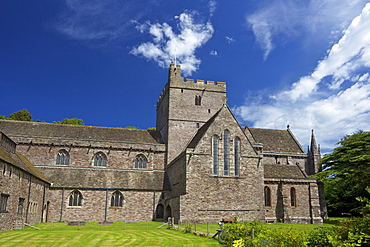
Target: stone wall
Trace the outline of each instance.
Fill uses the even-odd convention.
[[[48,221],[52,222],[81,220],[86,221],[129,221],[152,220],[154,211],[160,197],[160,193],[163,189],[164,172],[165,148],[164,144],[126,143],[114,143],[94,141],[75,140],[71,146],[71,140],[57,139],[50,140],[40,137],[18,137],[17,141],[21,142],[17,150],[30,160],[52,183],[48,208]],[[80,190],[84,199],[82,206],[72,207],[68,206],[68,197],[74,189]],[[111,194],[117,190],[121,191],[124,197],[123,207],[110,207]],[[61,148],[69,152],[69,166],[56,165],[56,155]],[[103,152],[107,157],[107,167],[93,167],[94,153]],[[146,168],[135,168],[135,159],[140,153],[147,158]],[[106,194],[108,190],[108,204],[106,204]]]
[[[194,147],[186,149],[186,153],[169,165],[168,172],[172,186],[180,188],[173,191],[179,191],[167,202],[174,209],[179,205],[179,216],[173,215],[176,220],[186,221],[187,220],[197,220],[201,222],[217,222],[224,217],[236,217],[241,220],[264,220],[263,195],[263,169],[259,162],[262,157],[255,152],[241,129],[227,107],[224,107],[206,129],[199,132],[202,136]],[[224,146],[222,137],[220,141],[218,150],[218,175],[213,175],[213,166],[212,139],[214,135],[221,137],[226,128],[230,133],[229,158],[229,175],[223,175]],[[237,136],[240,140],[240,169],[239,176],[235,175],[234,162],[234,149],[233,142]],[[184,175],[184,167],[186,170],[185,179],[181,179]]]
[[[17,229],[21,229],[24,227],[24,223],[36,224],[46,220],[46,211],[42,211],[45,209],[48,198],[48,189],[49,185],[45,182],[6,162],[0,160],[0,193],[8,196],[6,210],[5,212],[0,212],[0,231],[12,230]],[[20,203],[20,199],[23,200],[23,207],[19,205]]]
[[[80,168],[84,167],[88,168],[93,167],[93,163],[94,155],[99,152],[103,152],[107,157],[107,168],[116,169],[135,169],[135,160],[137,155],[142,154],[147,158],[147,166],[146,170],[163,170],[164,154],[164,145],[130,145],[125,146],[120,149],[110,150],[109,147],[98,147],[94,146],[90,147],[90,144],[86,143],[83,147],[76,147],[66,143],[65,144],[59,143],[58,145],[54,142],[50,144],[50,140],[41,139],[43,140],[33,140],[33,145],[20,144],[17,149],[20,153],[27,157],[35,166],[55,166],[56,162],[56,156],[59,150],[64,149],[70,154],[69,163],[69,167],[76,167]]]
[[[267,179],[265,182],[265,186],[269,187],[271,192],[271,206],[265,206],[266,222],[280,222],[302,224],[308,224],[312,223],[317,224],[322,224],[322,219],[320,216],[320,212],[319,197],[316,183],[312,178],[310,182],[304,179],[283,179],[285,180],[277,179]],[[295,189],[296,196],[295,205],[292,206],[291,188]]]
[[[183,151],[187,143],[199,128],[217,112],[226,101],[226,83],[200,80],[185,80],[181,75],[181,68],[172,64],[169,69],[169,79],[157,103],[157,130],[160,130],[167,145],[168,151],[168,158],[167,163],[169,163]],[[195,105],[195,97],[201,97],[200,104]]]
[[[49,217],[48,222],[57,222],[62,221],[66,222],[73,221],[101,222],[105,221],[109,221],[113,222],[118,221],[140,221],[153,220],[154,216],[155,208],[159,201],[160,197],[160,192],[148,191],[120,191],[124,197],[122,207],[111,206],[111,200],[112,194],[117,190],[87,190],[82,189],[78,190],[82,195],[82,202],[81,206],[69,206],[69,196],[74,189],[51,189],[50,194]]]

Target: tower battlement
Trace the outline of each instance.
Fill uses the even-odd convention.
[[[222,82],[210,80],[194,79],[189,78],[185,78],[181,76],[181,65],[170,64],[168,76],[168,82],[163,89],[159,97],[157,102],[157,106],[159,105],[165,95],[167,91],[168,87],[181,89],[200,90],[214,92],[226,93],[226,82]]]

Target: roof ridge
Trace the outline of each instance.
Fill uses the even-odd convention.
[[[65,124],[57,123],[38,122],[34,121],[28,121],[10,120],[0,119],[0,122],[14,122],[22,124],[33,124],[33,125],[37,124],[46,125],[65,126],[74,126],[80,128],[100,128],[115,129],[134,130],[148,131],[147,129],[143,129],[137,128],[136,129],[123,127],[118,127],[102,126],[84,125]]]

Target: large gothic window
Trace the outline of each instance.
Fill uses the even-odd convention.
[[[218,175],[218,147],[219,137],[215,135],[214,137],[213,135],[212,144],[212,149],[213,151],[212,150],[213,156],[213,175]]]
[[[135,163],[135,168],[146,168],[147,166],[147,158],[142,154],[140,154],[136,156]]]
[[[265,206],[267,207],[271,207],[271,189],[267,186],[265,186],[264,189],[264,196]]]
[[[67,205],[72,206],[82,206],[82,195],[78,190],[74,190],[74,192],[73,190],[69,196],[69,204]]]
[[[69,154],[66,150],[62,149],[63,150],[59,150],[56,157],[56,165],[60,165],[67,166],[69,165]]]
[[[111,206],[114,207],[122,207],[123,205],[123,196],[121,192],[120,191],[116,191],[112,194],[111,201]]]
[[[234,140],[234,162],[235,176],[239,176],[240,170],[240,140],[237,136]]]
[[[293,186],[290,190],[291,206],[291,207],[295,207],[297,206],[296,197],[296,190]]]
[[[229,138],[230,132],[227,130],[225,130],[224,133],[224,165],[224,175],[227,176],[229,175],[229,146],[230,136]]]
[[[96,167],[106,167],[107,165],[107,159],[106,155],[102,152],[97,152],[99,153],[96,153],[94,157],[94,161],[93,165]]]

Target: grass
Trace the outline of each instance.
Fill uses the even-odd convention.
[[[96,222],[91,222],[81,226],[68,226],[67,223],[41,223],[36,225],[41,231],[28,227],[23,230],[17,230],[4,232],[0,233],[0,246],[90,246],[176,246],[222,246],[215,240],[210,237],[220,228],[217,223],[191,225],[193,231],[205,233],[210,233],[211,235],[207,237],[202,237],[176,230],[169,230],[166,226],[156,229],[163,224],[161,222],[115,222],[109,226],[101,226]],[[343,218],[331,218],[331,220],[327,221],[322,225],[300,224],[292,224],[282,223],[266,224],[265,226],[271,229],[292,229],[304,232],[309,232],[316,228],[337,225]],[[185,229],[185,223],[180,228]]]
[[[176,246],[220,246],[217,241],[209,237],[202,237],[191,234],[187,234],[181,231],[169,230],[165,226],[159,229],[155,229],[163,224],[156,222],[116,222],[109,226],[100,226],[95,221],[82,226],[68,226],[67,223],[43,223],[34,225],[42,230],[41,231],[27,227],[23,230],[17,230],[4,232],[0,233],[0,246],[90,246]]]

